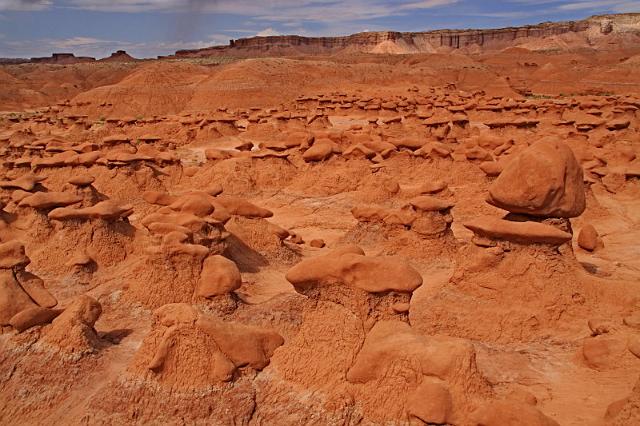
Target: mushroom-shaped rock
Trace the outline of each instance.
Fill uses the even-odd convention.
[[[48,209],[58,207],[62,207],[74,204],[82,201],[82,198],[74,194],[62,192],[38,192],[25,198],[20,201],[19,206],[24,207],[31,207],[37,209]]]
[[[572,235],[553,226],[542,223],[530,221],[520,222],[506,220],[490,216],[483,216],[471,220],[462,224],[467,228],[474,232],[478,236],[496,240],[504,240],[524,244],[540,244],[561,245],[571,240]]]
[[[488,202],[497,207],[516,213],[521,213],[545,217],[558,217],[567,218],[579,216],[585,209],[585,195],[583,183],[583,172],[572,151],[565,143],[557,141],[540,141],[529,147],[507,164],[503,171],[493,183],[489,189]]]
[[[298,290],[320,285],[343,284],[361,289],[371,293],[378,293],[392,291],[411,293],[422,284],[422,276],[402,258],[390,256],[378,257],[367,257],[358,246],[348,246],[331,251],[326,255],[304,260],[296,265],[287,272],[286,278]]]
[[[65,207],[61,208],[57,208],[48,213],[48,217],[52,220],[69,220],[76,219],[81,220],[92,219],[115,220],[123,217],[127,217],[133,212],[133,208],[129,205],[121,206],[110,200],[105,200],[91,207],[76,209]]]
[[[242,283],[241,274],[236,264],[232,261],[220,255],[214,255],[205,259],[196,292],[197,296],[208,298],[215,296],[227,294],[239,288]]]

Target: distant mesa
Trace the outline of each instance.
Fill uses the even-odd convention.
[[[0,64],[11,65],[26,63],[51,64],[65,65],[96,62],[96,57],[76,56],[72,53],[54,53],[49,57],[33,57],[29,59],[25,58],[0,58]],[[124,50],[117,50],[108,57],[98,60],[98,62],[132,62],[139,61],[139,59],[133,57]]]
[[[618,33],[637,33],[640,25],[640,14],[617,14],[596,16],[577,21],[547,22],[535,25],[494,29],[469,29],[451,30],[447,29],[421,32],[397,32],[393,31],[365,32],[336,37],[307,37],[295,35],[269,36],[259,36],[230,40],[229,44],[189,50],[178,50],[174,55],[157,57],[159,59],[167,59],[220,56],[246,57],[287,55],[296,54],[379,53],[403,54],[443,52],[455,50],[498,50],[515,47],[519,44],[550,37],[556,37],[568,34],[577,34],[587,37],[597,34],[602,37]]]
[[[476,53],[519,48],[525,50],[548,50],[553,42],[566,49],[589,48],[601,49],[613,43],[622,46],[636,46],[640,38],[640,12],[626,14],[600,15],[581,20],[556,22],[546,22],[535,25],[490,29],[444,29],[420,32],[399,32],[393,31],[363,32],[345,36],[329,37],[308,37],[296,35],[260,36],[230,40],[228,44],[195,49],[178,50],[172,55],[158,57],[158,59],[172,59],[222,57],[235,57],[239,58],[308,55],[354,54],[361,53],[384,54],[445,53],[456,51],[464,53]],[[29,59],[0,58],[0,64],[38,63],[51,64],[71,64],[97,61],[91,57],[77,57],[71,53],[55,53],[50,57],[38,57]],[[138,61],[123,50],[118,50],[99,62],[129,62]]]
[[[112,53],[109,57],[98,60],[101,62],[131,62],[139,60],[135,58],[130,55],[124,50],[117,50],[116,52]]]
[[[70,64],[88,62],[92,62],[96,60],[95,58],[91,57],[77,57],[72,53],[54,53],[49,57],[34,57],[30,59],[31,64],[32,63],[61,64]]]

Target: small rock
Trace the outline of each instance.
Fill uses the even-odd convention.
[[[94,177],[90,175],[81,175],[73,177],[67,182],[75,186],[82,187],[90,185],[95,181]]]
[[[404,313],[408,312],[410,308],[410,304],[408,303],[396,303],[391,306],[391,309],[396,313]]]
[[[322,248],[326,245],[325,244],[324,240],[320,239],[315,239],[311,241],[310,241],[309,245],[312,247],[317,248]]]
[[[577,241],[578,245],[585,250],[590,251],[595,250],[598,244],[598,233],[592,225],[588,224],[583,227],[579,233]]]

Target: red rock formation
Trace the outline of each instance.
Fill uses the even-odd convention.
[[[295,35],[271,36],[264,37],[260,36],[231,40],[227,46],[214,46],[201,49],[180,50],[168,58],[219,56],[257,56],[285,54],[324,54],[342,51],[375,52],[382,49],[388,52],[389,48],[382,48],[386,42],[396,46],[393,50],[404,53],[428,52],[437,49],[458,49],[475,46],[487,49],[500,49],[516,45],[517,40],[532,38],[542,38],[570,33],[583,33],[595,25],[604,36],[614,32],[618,24],[626,26],[632,14],[622,14],[619,15],[595,16],[581,21],[549,22],[533,25],[495,29],[438,30],[423,32],[366,32],[338,37],[307,37]]]

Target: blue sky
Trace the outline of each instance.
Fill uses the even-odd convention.
[[[168,54],[182,48],[195,48],[227,43],[231,39],[261,35],[294,34],[313,36],[328,35],[344,35],[362,31],[394,30],[399,31],[421,31],[446,28],[486,28],[533,24],[546,21],[579,19],[596,14],[624,12],[640,12],[640,0],[507,0],[503,1],[489,0],[279,0],[0,0],[0,57],[20,57],[47,56],[53,52],[72,52],[77,54],[103,57],[118,49],[124,49],[138,57],[153,57],[160,54]]]

